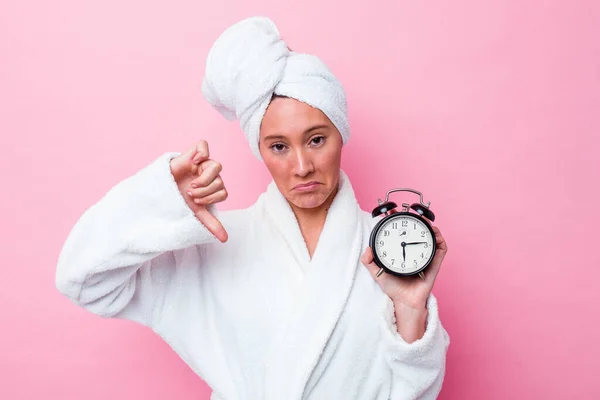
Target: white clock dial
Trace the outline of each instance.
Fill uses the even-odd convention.
[[[396,272],[409,274],[420,270],[432,257],[434,238],[425,224],[417,218],[405,215],[401,215],[390,219],[380,226],[376,235],[375,250],[380,261],[389,269]],[[407,244],[403,247],[402,242]]]

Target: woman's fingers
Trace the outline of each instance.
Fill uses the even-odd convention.
[[[197,143],[196,148],[196,153],[193,158],[192,162],[197,165],[204,161],[209,159],[210,156],[208,144],[205,140],[202,140]]]
[[[224,184],[222,178],[218,176],[207,186],[199,187],[194,189],[190,187],[187,191],[189,195],[195,199],[198,198],[202,198],[208,196],[217,192],[224,189]]]
[[[446,240],[444,238],[441,233],[439,229],[437,229],[436,234],[436,238],[437,248],[445,253],[446,253],[448,248]]]
[[[199,164],[199,173],[197,177],[191,181],[190,185],[192,189],[208,186],[218,177],[222,170],[222,165],[214,160],[205,160]]]
[[[366,265],[372,262],[374,258],[373,257],[372,251],[370,247],[371,246],[368,246],[363,254],[360,259],[361,262]]]
[[[224,201],[227,197],[227,193],[226,189],[222,189],[210,195],[200,198],[195,198],[194,201],[197,204],[201,205],[205,205],[212,204]]]
[[[205,140],[201,140],[196,144],[180,155],[174,158],[170,161],[171,171],[177,182],[186,177],[189,173],[196,174],[198,173],[198,166],[204,161],[208,160],[210,155],[209,153],[208,144]]]
[[[194,175],[198,175],[201,171],[200,167],[201,163],[209,159],[210,155],[208,144],[205,140],[201,140],[196,144],[195,148],[195,152],[191,160],[191,173]]]
[[[369,245],[369,248],[368,246],[360,259],[361,263],[366,267],[374,278],[376,278],[376,274],[378,273],[380,268],[372,261],[374,260],[372,250]]]
[[[447,252],[447,243],[444,238],[439,228],[432,223],[429,219],[425,218],[431,225],[435,235],[436,245],[436,254],[430,265],[425,272],[426,277],[432,282],[435,281],[441,267],[442,262]]]
[[[170,164],[171,172],[174,178],[178,184],[189,173],[190,169],[190,165],[196,151],[196,147],[191,147],[190,149],[176,157],[170,160]]]
[[[443,252],[447,252],[447,244],[441,233],[440,229],[436,226],[434,226],[432,221],[425,217],[423,217],[431,226],[434,232],[436,240],[436,244],[437,248]]]

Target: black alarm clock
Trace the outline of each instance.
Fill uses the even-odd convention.
[[[418,275],[424,279],[423,271],[429,266],[436,253],[436,240],[434,231],[429,223],[423,216],[434,222],[435,216],[429,208],[430,202],[424,204],[422,194],[415,190],[407,188],[397,188],[387,192],[385,201],[378,199],[378,205],[372,212],[372,217],[375,218],[381,215],[385,215],[374,227],[370,236],[370,246],[373,253],[374,263],[380,267],[377,278],[384,272],[399,276],[405,276]],[[404,191],[415,193],[420,196],[420,202],[411,204],[402,203],[403,211],[397,211],[397,204],[388,200],[390,193]]]

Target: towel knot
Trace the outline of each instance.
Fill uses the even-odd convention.
[[[255,156],[261,160],[258,143],[261,121],[274,93],[275,94],[296,99],[321,110],[332,122],[341,134],[343,143],[347,142],[349,135],[346,98],[343,87],[323,62],[317,56],[293,52],[282,38],[276,25],[270,18],[258,16],[245,19],[227,28],[214,43],[207,57],[205,76],[202,83],[202,92],[207,101],[228,120],[238,120]]]

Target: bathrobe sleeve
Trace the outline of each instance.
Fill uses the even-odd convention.
[[[386,358],[391,369],[392,380],[390,400],[427,399],[436,399],[441,389],[445,373],[446,355],[450,342],[449,335],[442,325],[439,318],[437,300],[431,293],[427,301],[428,314],[425,334],[420,339],[408,344],[397,331],[393,303],[389,298],[386,307],[383,326]]]
[[[199,244],[218,241],[196,217],[181,195],[170,169],[170,160],[181,153],[164,153],[138,172],[115,185],[95,204],[85,211],[73,227],[64,244],[58,258],[55,281],[57,289],[76,304],[102,317],[119,317],[134,320],[148,326],[152,325],[167,292],[175,290],[172,283],[177,273],[178,250]],[[214,205],[208,209],[214,213]]]

